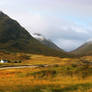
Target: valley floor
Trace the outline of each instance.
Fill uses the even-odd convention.
[[[86,63],[82,61],[84,60],[87,60],[86,59],[91,61],[91,57],[84,57],[80,59],[74,58],[73,59],[69,58],[62,58],[52,57],[37,55],[31,55],[31,58],[28,60],[26,60],[19,65],[39,65],[39,67],[31,67],[27,68],[27,67],[22,68],[18,68],[6,69],[0,70],[0,92],[92,92],[92,66],[86,61]],[[3,66],[7,65],[9,66],[12,64],[6,64]],[[47,65],[49,66],[44,66],[42,65]],[[16,66],[18,65],[17,63]],[[1,65],[2,67],[2,64]]]

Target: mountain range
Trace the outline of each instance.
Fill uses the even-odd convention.
[[[11,18],[7,15],[0,11],[0,51],[3,51],[16,52],[30,53],[39,54],[53,56],[66,57],[71,56],[70,54],[65,52],[65,51],[62,50],[53,43],[52,42],[45,39],[43,40],[45,41],[38,40],[31,36],[26,29],[21,26],[17,21]]]
[[[24,28],[15,20],[11,18],[7,15],[1,11],[0,12],[0,51],[4,51],[15,52],[13,53],[17,52],[30,53],[35,54],[39,54],[51,56],[66,57],[71,57],[77,55],[77,56],[92,55],[92,40],[90,41],[88,41],[84,44],[78,48],[71,52],[66,52],[62,49],[58,47],[55,43],[50,40],[46,38],[41,34],[37,33],[31,34]]]

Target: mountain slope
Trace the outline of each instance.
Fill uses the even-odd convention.
[[[75,50],[71,52],[74,54],[82,56],[85,55],[92,55],[92,41],[89,41],[87,42]]]
[[[49,47],[50,48],[56,49],[57,50],[61,50],[56,44],[51,41],[47,39],[42,35],[38,33],[34,33],[33,35],[32,33],[32,36],[43,44]],[[63,50],[62,49],[62,51],[63,51]]]
[[[18,52],[33,53],[47,55],[54,56],[65,57],[70,56],[70,55],[63,51],[58,51],[54,49],[50,48],[47,47],[49,46],[46,46],[39,41],[35,39],[22,27],[21,26],[18,22],[12,19],[2,12],[0,12],[0,50],[3,51]]]

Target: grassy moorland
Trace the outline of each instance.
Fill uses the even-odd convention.
[[[32,68],[16,69],[0,70],[0,92],[92,92],[92,67],[87,68],[83,66],[75,66],[77,67],[73,66],[69,65],[71,66],[52,66],[41,68],[43,67],[36,68]]]
[[[50,65],[48,67],[44,67],[40,66],[35,68],[31,68],[15,69],[8,69],[0,70],[0,92],[92,92],[92,67],[90,63],[89,65],[89,61],[91,62],[92,57],[91,56],[87,57],[83,57],[78,59],[76,58],[70,59],[72,58],[65,58],[51,57],[39,55],[29,55],[30,57],[30,59],[26,59],[20,64],[23,65],[27,65],[25,64],[32,65],[41,65],[46,64]],[[86,60],[84,63],[83,60]],[[11,64],[13,64],[12,62]]]

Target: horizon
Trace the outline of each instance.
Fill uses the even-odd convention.
[[[65,50],[65,51],[69,51],[73,50],[77,48],[84,43],[92,38],[91,33],[92,35],[92,26],[91,28],[92,20],[92,12],[91,14],[92,6],[92,1],[90,0],[68,0],[70,1],[64,0],[49,0],[51,1],[46,0],[42,1],[43,0],[22,0],[22,2],[18,0],[14,1],[10,0],[1,0],[0,3],[1,8],[0,10],[2,11],[9,16],[14,19],[18,21],[26,30],[32,34],[33,33],[39,33],[43,35],[47,38],[51,40],[57,45],[61,48]]]

